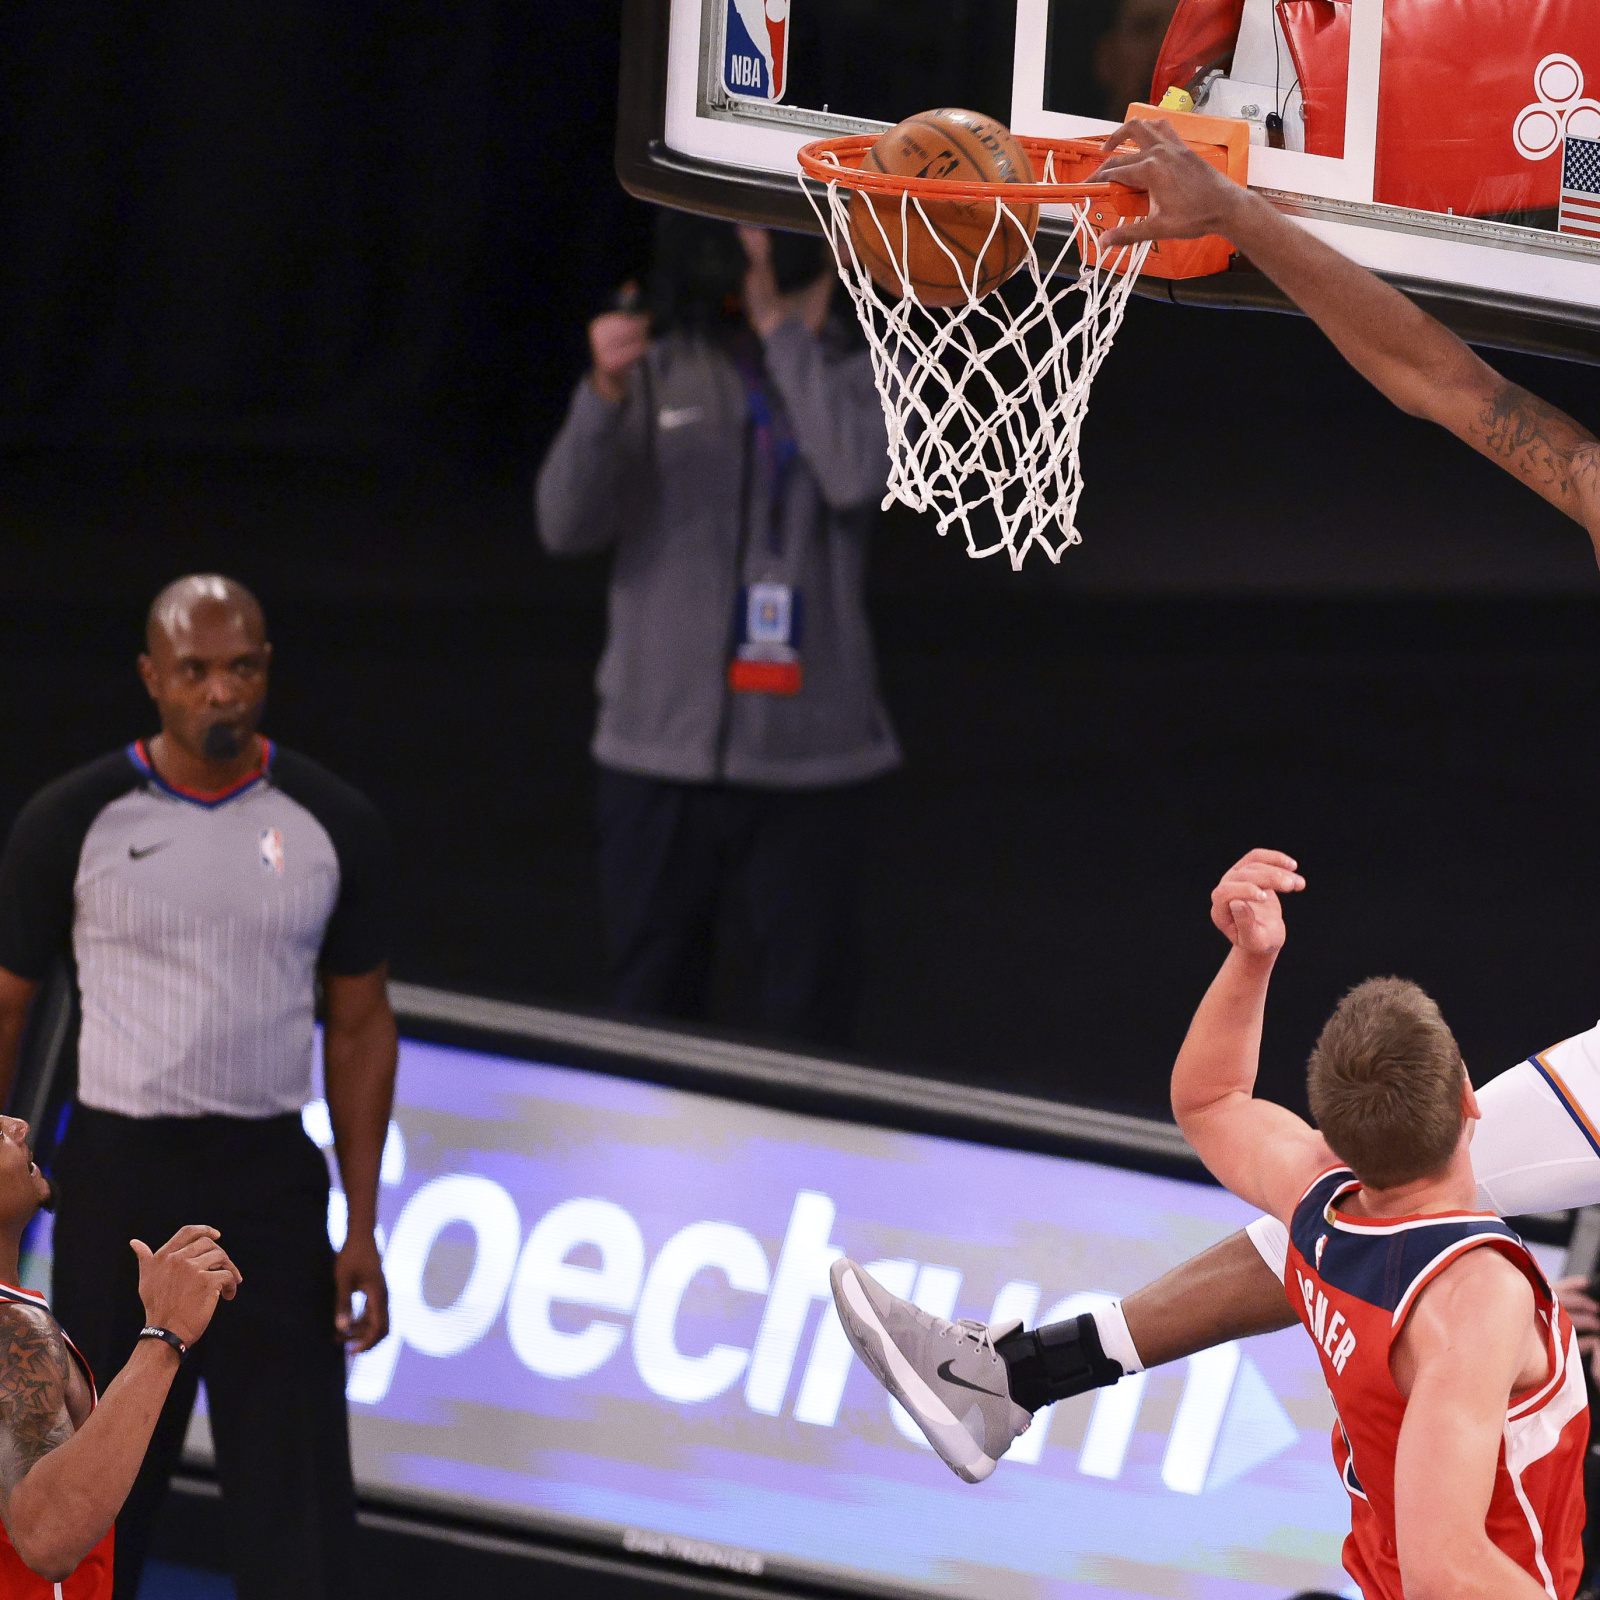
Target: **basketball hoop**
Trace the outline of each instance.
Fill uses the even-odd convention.
[[[1082,486],[1078,442],[1092,384],[1121,322],[1133,284],[1151,249],[1149,242],[1101,253],[1098,236],[1125,218],[1146,214],[1147,196],[1115,184],[1086,181],[1104,158],[1098,141],[1018,138],[1043,178],[1032,184],[955,181],[863,170],[861,162],[876,141],[870,134],[809,143],[799,152],[802,186],[822,227],[867,338],[887,426],[890,472],[884,507],[895,501],[936,515],[939,534],[959,525],[973,558],[1005,551],[1016,570],[1035,544],[1055,562],[1080,538],[1074,518]],[[965,294],[955,305],[930,305],[918,294],[909,259],[914,228],[925,252],[930,235],[953,267]],[[971,267],[962,266],[935,224],[951,202],[987,202],[978,215],[994,214],[987,241]],[[979,268],[996,242],[1022,254],[1020,264],[1000,287],[980,293]],[[898,291],[876,284],[852,233],[852,199],[858,228],[870,232],[870,252],[892,265]],[[1059,242],[1037,240],[1030,222],[1038,207],[1050,207]]]

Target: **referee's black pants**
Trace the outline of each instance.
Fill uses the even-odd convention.
[[[702,1020],[709,1007],[717,925],[722,908],[732,901],[747,940],[757,1024],[773,1033],[819,1047],[848,1047],[853,1035],[859,984],[859,883],[871,788],[868,782],[813,790],[787,790],[673,781],[600,767],[597,798],[600,886],[611,968],[613,1008],[622,1013]]]
[[[54,1236],[53,1309],[105,1388],[126,1363],[144,1320],[131,1237],[158,1248],[184,1224],[214,1225],[244,1280],[233,1302],[221,1301],[209,1328],[177,1375],[138,1479],[116,1524],[115,1600],[134,1600],[154,1523],[181,1453],[199,1378],[205,1379],[230,1562],[240,1600],[344,1600],[351,1594],[354,1503],[344,1391],[346,1362],[334,1328],[333,1256],[327,1233],[328,1166],[293,1114],[256,1121],[217,1116],[139,1119],[76,1106],[57,1162],[60,1193]]]

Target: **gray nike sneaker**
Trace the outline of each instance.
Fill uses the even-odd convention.
[[[1006,1364],[993,1345],[1022,1325],[1016,1321],[993,1330],[974,1320],[947,1321],[889,1293],[855,1262],[842,1258],[832,1265],[830,1276],[834,1301],[850,1344],[868,1368],[909,1413],[940,1457],[965,1481],[977,1484],[992,1474],[1001,1456],[1030,1424],[1031,1414],[1010,1398]]]

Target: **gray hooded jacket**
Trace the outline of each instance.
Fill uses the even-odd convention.
[[[541,542],[554,555],[580,555],[616,547],[609,596],[608,641],[596,676],[600,710],[591,753],[606,767],[676,780],[793,788],[847,785],[897,767],[900,753],[879,693],[863,593],[865,544],[886,477],[885,430],[866,351],[847,352],[789,320],[764,342],[767,373],[787,412],[797,451],[777,504],[754,438],[745,384],[732,360],[708,342],[677,334],[658,341],[633,374],[627,400],[613,405],[583,380],[539,473],[536,501]],[[766,581],[787,583],[801,594],[802,689],[795,695],[730,692],[727,676],[741,586]]]

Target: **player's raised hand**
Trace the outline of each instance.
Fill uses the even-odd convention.
[[[1108,157],[1091,176],[1091,181],[1112,181],[1149,193],[1149,214],[1120,224],[1100,237],[1099,245],[1114,248],[1146,240],[1196,238],[1211,234],[1227,235],[1229,216],[1246,191],[1197,155],[1165,120],[1132,120],[1119,127],[1101,146]],[[1131,151],[1118,148],[1128,142],[1137,147]]]
[[[137,1238],[129,1242],[138,1260],[139,1290],[148,1323],[175,1333],[187,1344],[193,1344],[206,1330],[219,1298],[232,1299],[243,1278],[220,1245],[218,1231],[205,1225],[184,1226],[156,1252]]]
[[[1240,950],[1249,955],[1275,955],[1286,940],[1280,895],[1301,891],[1306,886],[1293,858],[1279,851],[1255,848],[1229,868],[1211,894],[1211,914],[1214,924]]]

